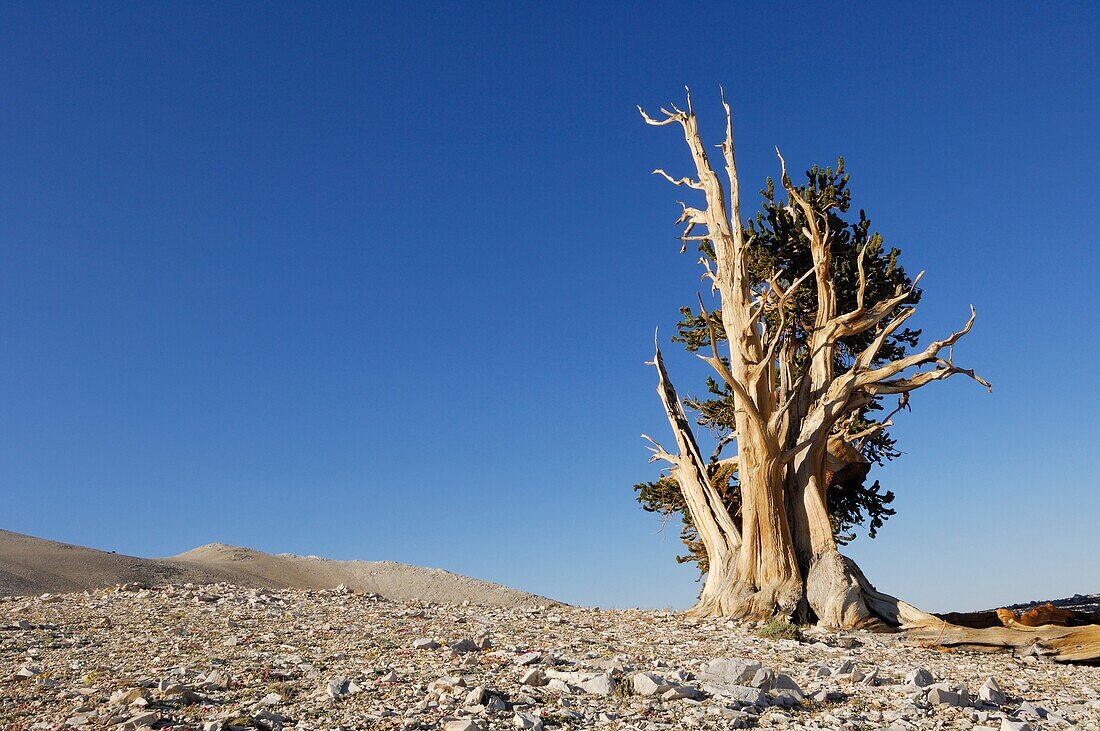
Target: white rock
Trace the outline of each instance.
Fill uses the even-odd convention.
[[[547,681],[543,676],[540,670],[536,668],[532,668],[523,673],[520,679],[520,683],[524,685],[537,687],[546,685]]]
[[[474,719],[465,718],[467,719],[458,719],[446,721],[443,727],[444,731],[484,731],[485,727],[481,723]]]
[[[414,640],[412,645],[413,649],[422,650],[434,650],[439,648],[439,643],[430,638],[419,638]]]
[[[263,721],[268,721],[277,724],[282,724],[288,721],[286,717],[276,713],[266,710],[261,710],[254,714],[256,719]]]
[[[644,696],[649,696],[660,695],[674,687],[663,678],[653,673],[640,672],[634,674],[632,678],[633,689],[636,694]]]
[[[476,706],[483,705],[486,698],[486,689],[482,686],[477,686],[469,691],[465,699],[465,706]]]
[[[610,675],[605,673],[601,673],[590,679],[581,683],[580,686],[585,692],[589,694],[605,696],[611,694],[614,689],[614,682]]]
[[[282,702],[283,698],[280,694],[276,693],[270,693],[262,698],[260,701],[261,704],[266,705],[273,706],[278,704]]]
[[[905,675],[905,684],[920,687],[926,687],[933,684],[934,679],[930,673],[923,668],[916,668]]]
[[[528,652],[515,658],[515,664],[518,666],[527,666],[538,662],[542,657],[540,652]]]
[[[116,727],[117,731],[136,731],[141,728],[145,727],[149,727],[161,720],[161,715],[156,712],[145,712],[133,717]]]
[[[1000,731],[1033,731],[1032,726],[1026,722],[1013,720],[1004,717],[1001,722]]]
[[[146,691],[142,688],[134,688],[134,689],[114,691],[107,702],[112,705],[131,705],[144,706],[148,704],[146,696]]]
[[[854,665],[850,660],[846,660],[839,666],[831,671],[830,677],[835,677],[842,678],[846,676],[850,676],[855,669]]]
[[[513,726],[519,729],[529,729],[533,731],[540,731],[544,728],[542,719],[537,715],[530,713],[516,713],[513,718]]]
[[[753,705],[763,707],[767,705],[767,698],[763,691],[755,687],[719,682],[708,682],[703,684],[703,690],[712,695],[743,705]]]
[[[466,687],[466,682],[464,678],[460,676],[445,676],[429,683],[427,688],[429,692],[454,694],[457,689]]]
[[[231,679],[227,674],[219,670],[214,670],[207,674],[199,686],[209,690],[223,690],[227,689]]]
[[[775,671],[769,668],[760,668],[753,676],[748,685],[758,688],[765,689],[770,688],[774,682],[776,675]]]
[[[328,682],[326,688],[326,693],[331,699],[335,700],[347,694],[348,692],[349,678],[336,678]]]
[[[804,693],[796,681],[788,675],[784,674],[778,674],[775,679],[772,685],[772,689],[779,690],[785,689],[797,691],[801,694]]]
[[[692,699],[696,699],[700,697],[700,692],[694,687],[687,685],[676,685],[660,695],[663,700]]]
[[[744,711],[730,710],[727,712],[723,713],[723,717],[727,719],[729,723],[728,728],[735,729],[745,729],[750,728],[756,725],[756,717],[753,715]]]
[[[1046,710],[1038,707],[1026,700],[1020,703],[1017,713],[1025,713],[1036,718],[1042,718],[1047,715]]]
[[[978,694],[979,699],[984,702],[996,705],[1003,705],[1007,700],[1006,696],[996,681],[993,677],[989,677],[979,689]]]
[[[681,669],[677,669],[664,675],[671,681],[685,682],[691,680],[693,676]]]
[[[718,658],[705,663],[702,668],[702,676],[706,679],[715,680],[734,685],[741,685],[749,682],[762,667],[759,663],[754,661],[723,658]]]
[[[804,697],[800,690],[784,688],[772,692],[770,699],[771,703],[781,707],[788,708],[796,706],[802,703]]]
[[[201,700],[201,696],[195,692],[186,685],[178,683],[173,683],[161,689],[162,696],[168,697],[179,696],[189,703],[193,703]]]
[[[934,705],[946,705],[956,707],[964,707],[968,705],[966,695],[956,692],[937,687],[933,687],[927,697],[928,702]]]

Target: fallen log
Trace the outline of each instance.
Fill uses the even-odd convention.
[[[1024,650],[1047,656],[1058,662],[1100,662],[1100,625],[1089,625],[1072,627],[1053,625],[1029,626],[1009,619],[1005,625],[976,628],[952,624],[941,618],[930,615],[928,619],[905,624],[901,628],[907,638],[918,642],[950,647],[960,646],[989,647],[1015,650]]]
[[[924,612],[912,605],[875,589],[852,561],[842,557],[869,608],[889,625],[895,628],[909,640],[922,644],[949,647],[991,648],[1014,651],[1025,651],[1049,657],[1057,662],[1100,663],[1100,623],[1077,626],[1040,625],[1028,626],[1016,620],[1013,612],[1007,612],[1011,617],[992,612],[960,613],[938,616]],[[1091,613],[1073,613],[1091,619]],[[996,624],[990,623],[990,617],[996,619]],[[1044,616],[1041,611],[1032,617]]]
[[[1036,627],[1046,625],[1073,626],[1081,626],[1093,624],[1100,624],[1100,614],[1057,607],[1051,601],[1044,604],[1034,606],[1021,612],[1006,608],[996,610],[999,620],[1007,626],[1007,621],[1014,621],[1024,625]]]
[[[1046,625],[1077,627],[1095,624],[1100,624],[1100,613],[1064,609],[1048,603],[1019,611],[1007,608],[976,612],[959,612],[937,613],[933,615],[951,624],[973,628],[1004,627],[1009,620],[1028,626],[1036,627]]]

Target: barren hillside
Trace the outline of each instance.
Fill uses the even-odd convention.
[[[458,603],[463,601],[500,606],[533,606],[549,604],[551,600],[500,585],[439,570],[386,561],[339,561],[285,554],[277,555],[221,544],[209,544],[170,558],[150,559],[111,553],[0,530],[0,595],[24,595],[81,591],[135,582],[151,586],[186,583],[207,584],[224,582],[246,587],[316,589],[330,589],[342,584],[355,591],[379,594],[393,600],[421,600]]]

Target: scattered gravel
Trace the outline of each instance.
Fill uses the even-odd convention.
[[[266,590],[221,584],[150,589],[137,584],[76,594],[0,598],[0,728],[16,731],[69,729],[237,731],[291,729],[490,731],[524,729],[617,729],[694,731],[744,728],[877,730],[882,729],[1100,729],[1100,668],[1055,665],[1038,658],[907,647],[896,636],[804,630],[804,641],[763,639],[749,626],[721,620],[697,620],[666,611],[616,611],[558,606],[535,608],[392,601],[351,591]]]

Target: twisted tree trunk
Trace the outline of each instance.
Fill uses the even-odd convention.
[[[855,564],[838,552],[827,505],[830,476],[850,467],[867,469],[855,444],[875,430],[890,427],[889,417],[862,431],[852,431],[853,415],[881,394],[905,395],[927,384],[962,373],[989,388],[988,382],[940,355],[971,330],[974,311],[962,329],[916,353],[884,362],[882,348],[916,310],[905,305],[922,277],[871,305],[866,302],[865,248],[859,250],[855,264],[859,275],[857,302],[851,311],[839,313],[832,266],[834,232],[829,230],[829,218],[813,208],[792,184],[783,165],[782,180],[792,214],[799,211],[814,264],[807,272],[782,284],[779,271],[766,283],[752,282],[747,271],[748,244],[743,237],[730,108],[723,98],[726,115],[725,140],[720,144],[729,192],[708,160],[689,95],[686,112],[673,106],[656,120],[638,108],[648,125],[680,125],[694,164],[696,176],[675,178],[662,170],[653,171],[673,184],[702,192],[705,208],[682,206],[683,242],[702,241],[713,247],[713,260],[701,258],[712,288],[721,300],[721,321],[729,352],[720,352],[709,314],[703,308],[711,352],[703,357],[734,396],[737,456],[720,461],[736,469],[741,499],[739,515],[730,515],[711,476],[714,465],[705,462],[657,346],[653,362],[658,374],[658,391],[678,448],[674,455],[650,438],[655,459],[669,462],[708,558],[708,573],[693,614],[764,620],[775,616],[820,622],[835,627],[909,628],[918,637],[934,632],[943,642],[1002,645],[1039,639],[1060,657],[1073,659],[1097,649],[1095,636],[1060,628],[1029,630],[1025,638],[1012,627],[974,629],[954,626],[874,589]],[[808,364],[797,368],[786,319],[792,295],[809,280],[816,289],[817,309],[812,327],[807,329]],[[837,348],[840,340],[867,332],[870,343],[838,374]],[[778,326],[768,333],[763,316],[766,311],[778,317]]]

